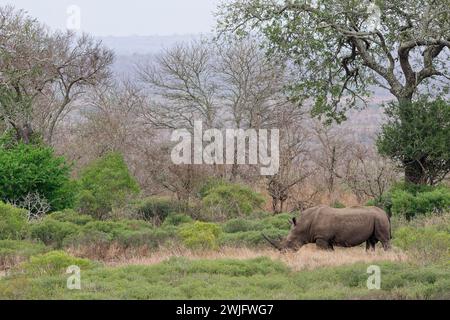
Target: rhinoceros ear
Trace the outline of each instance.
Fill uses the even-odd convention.
[[[297,221],[295,217],[294,218],[293,216],[292,221],[293,226],[296,226],[297,225]]]

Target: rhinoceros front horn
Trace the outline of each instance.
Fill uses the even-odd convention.
[[[281,246],[274,241],[268,238],[266,235],[262,234],[263,238],[267,241],[275,248],[280,251],[282,251],[282,250]]]

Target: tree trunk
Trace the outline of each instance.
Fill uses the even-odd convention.
[[[20,127],[16,127],[16,132],[17,140],[24,143],[25,144],[30,144],[32,138],[33,132],[31,125],[27,124],[24,124],[26,125]]]
[[[426,174],[423,169],[422,165],[416,160],[412,161],[406,162],[403,163],[404,167],[405,175],[405,182],[415,184],[417,185],[422,184],[426,184],[427,180]]]
[[[405,182],[418,185],[421,184],[426,184],[427,182],[426,172],[424,170],[424,166],[425,159],[418,160],[407,160],[403,162],[404,171],[405,177]],[[412,101],[412,93],[407,95],[398,97],[397,99],[399,104],[410,104]],[[402,121],[404,119],[399,119]]]

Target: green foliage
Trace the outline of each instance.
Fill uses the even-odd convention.
[[[400,216],[409,220],[415,217],[423,215],[436,213],[438,214],[450,210],[450,188],[445,186],[438,186],[434,187],[430,186],[416,186],[409,184],[398,184],[392,188],[389,192],[384,195],[379,199],[374,200],[375,205],[379,206],[394,216]]]
[[[87,270],[91,269],[95,267],[94,263],[86,259],[78,258],[74,257],[63,251],[52,251],[47,253],[31,257],[29,262],[24,263],[20,268],[29,276],[56,275],[61,274],[65,274],[68,267],[72,266],[76,266],[83,270]]]
[[[401,227],[395,231],[393,241],[394,245],[411,252],[422,260],[428,263],[441,260],[446,261],[450,261],[450,233],[445,231],[440,231],[433,227],[428,227],[416,228],[409,226],[405,227]]]
[[[73,210],[69,209],[66,210],[57,212],[55,212],[50,214],[49,217],[55,220],[62,222],[69,222],[78,225],[85,225],[90,222],[94,220],[91,216],[87,215],[83,215]]]
[[[14,240],[18,240],[23,239],[26,235],[28,230],[27,219],[27,214],[25,210],[14,207],[8,204],[5,204],[0,201],[0,240],[7,240],[5,239]]]
[[[229,220],[223,224],[223,228],[224,232],[221,236],[220,241],[221,245],[241,247],[246,246],[265,246],[267,243],[262,236],[263,232],[267,236],[274,239],[286,237],[290,229],[290,225],[288,221],[293,217],[289,214],[280,214],[278,215],[271,216],[261,219],[248,219],[240,218]]]
[[[32,239],[37,239],[41,241],[47,245],[50,245],[56,248],[62,248],[64,239],[69,236],[75,234],[80,230],[80,226],[70,222],[65,222],[56,220],[50,217],[46,217],[41,221],[32,223],[30,227],[31,231],[31,235]]]
[[[417,184],[434,184],[442,179],[450,170],[450,118],[450,106],[448,102],[441,99],[431,102],[429,102],[424,99],[413,103],[391,104],[385,109],[390,121],[383,126],[381,135],[378,137],[377,146],[380,154],[387,156],[398,162],[406,169],[407,181],[413,182]]]
[[[203,204],[206,209],[211,216],[217,218],[229,218],[243,216],[251,214],[256,209],[260,207],[264,204],[264,198],[258,193],[253,191],[248,187],[237,184],[230,184],[220,183],[220,184],[212,187],[204,193]]]
[[[37,192],[47,200],[51,206],[51,210],[58,210],[73,206],[74,199],[73,184],[70,180],[70,168],[63,157],[56,157],[52,148],[41,145],[35,145],[19,143],[7,148],[7,144],[0,145],[0,200],[8,201],[20,200],[24,198],[27,194]]]
[[[9,240],[0,240],[0,269],[4,270],[10,267],[28,259],[32,256],[46,252],[48,250],[44,244],[40,243],[36,243],[27,241]]]
[[[221,233],[221,229],[218,225],[211,223],[197,221],[191,224],[184,225],[179,229],[178,233],[187,247],[192,248],[215,249],[218,247],[218,239]]]
[[[157,247],[162,243],[172,240],[176,237],[176,231],[167,227],[155,228],[150,224],[142,221],[134,220],[123,220],[119,221],[96,221],[90,222],[83,226],[79,231],[65,238],[64,242],[64,246],[76,247],[81,246],[89,246],[93,245],[100,246],[109,246],[114,243],[124,247],[141,247],[139,246]]]
[[[339,201],[335,201],[332,205],[331,203],[331,207],[336,208],[345,208],[346,206],[340,202]]]
[[[214,178],[209,178],[201,187],[198,193],[198,197],[201,199],[205,198],[211,190],[212,189],[217,187],[224,186],[228,185],[229,183],[222,179]]]
[[[156,224],[160,224],[167,218],[170,213],[178,212],[182,208],[181,204],[177,201],[170,198],[160,197],[150,197],[140,201],[136,204],[137,217],[146,221],[150,221]]]
[[[122,155],[117,153],[111,153],[95,161],[85,168],[81,174],[80,181],[80,192],[78,196],[77,206],[80,212],[84,214],[89,214],[99,219],[107,218],[107,214],[115,208],[123,206],[132,197],[139,193],[139,187],[136,181],[131,175],[125,162]]]
[[[191,217],[185,214],[179,213],[175,214],[169,214],[168,216],[165,220],[163,224],[163,226],[178,226],[186,223],[190,223],[194,220]]]

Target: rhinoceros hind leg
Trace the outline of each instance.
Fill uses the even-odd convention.
[[[369,248],[371,251],[375,251],[375,249],[377,241],[376,239],[371,238],[366,241],[366,251],[369,251]]]
[[[388,241],[383,241],[382,244],[385,251],[389,251],[391,248],[390,242]]]

